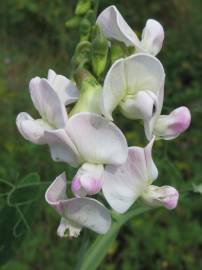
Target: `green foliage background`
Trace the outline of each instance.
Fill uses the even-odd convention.
[[[45,0],[2,0],[0,6],[0,164],[0,270],[53,270],[57,269],[64,270],[79,269],[79,263],[85,250],[90,242],[97,235],[84,231],[79,239],[74,240],[60,239],[56,236],[56,230],[59,220],[57,214],[44,203],[44,192],[48,184],[62,171],[66,170],[70,181],[73,172],[67,165],[52,162],[47,147],[33,145],[23,139],[17,131],[15,124],[16,114],[24,110],[37,117],[28,93],[28,84],[30,79],[35,76],[46,77],[48,68],[52,68],[58,73],[68,76],[71,70],[70,61],[74,48],[78,41],[78,31],[70,31],[65,28],[65,21],[72,16],[76,1],[70,0],[57,0],[53,1]],[[121,0],[117,1],[101,1],[100,9],[115,3],[130,25],[140,34],[147,18],[154,18],[160,21],[164,26],[166,35],[163,49],[159,56],[166,70],[166,92],[164,110],[165,114],[179,106],[184,105],[189,107],[192,113],[192,123],[190,128],[186,133],[175,140],[170,142],[160,141],[155,144],[154,157],[160,171],[158,185],[167,184],[173,185],[183,192],[191,188],[193,183],[197,184],[202,183],[201,169],[202,155],[202,147],[201,143],[202,135],[202,59],[201,44],[202,22],[202,2],[198,0],[171,0],[167,1],[155,0]],[[199,194],[190,193],[182,198],[177,209],[171,212],[159,209],[135,218],[123,227],[118,237],[111,245],[106,258],[99,269],[104,270],[113,270],[117,269],[130,270],[158,270],[162,269],[193,270],[202,269],[202,200]],[[120,127],[127,131],[127,137],[130,145],[145,145],[142,128],[137,123],[121,118]],[[36,171],[39,175],[29,174]]]

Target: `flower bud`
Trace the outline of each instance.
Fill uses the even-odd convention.
[[[72,59],[72,63],[74,67],[74,69],[80,68],[87,64],[89,61],[91,53],[91,43],[87,41],[83,41],[79,43],[76,48],[75,51],[74,55]]]
[[[100,30],[98,26],[96,26],[96,31],[95,29],[96,34],[94,39],[92,43],[92,64],[93,70],[98,77],[103,73],[105,69],[107,64],[108,48],[108,42]]]
[[[79,31],[80,29],[80,37],[81,41],[87,41],[89,38],[91,30],[91,23],[85,16],[85,18],[81,20],[80,26]]]
[[[76,6],[75,13],[77,15],[82,15],[86,13],[91,7],[91,2],[93,1],[89,0],[79,0]]]
[[[166,208],[171,210],[172,209],[176,208],[178,201],[179,197],[179,193],[178,192],[174,187],[168,186],[164,186],[160,187],[152,185],[150,185],[147,190],[142,196],[144,200],[148,205],[153,206],[163,206]]]
[[[157,137],[162,138],[166,140],[169,140],[175,138],[182,133],[189,127],[191,120],[191,115],[189,109],[183,106],[178,108],[173,111],[168,115],[161,115],[157,121],[157,122],[154,129],[154,133]]]
[[[96,15],[94,10],[90,10],[86,13],[85,18],[93,25],[94,25],[96,20]]]
[[[69,29],[74,29],[78,27],[80,23],[80,19],[81,21],[80,17],[76,16],[75,16],[71,18],[65,22],[65,26]]]
[[[87,195],[93,195],[97,193],[101,190],[103,181],[102,175],[103,176],[104,169],[102,165],[96,165],[86,163],[82,165],[73,179],[71,188],[73,193],[78,197],[84,197]]]

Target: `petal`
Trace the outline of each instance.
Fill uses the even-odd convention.
[[[139,91],[136,95],[126,98],[125,101],[121,102],[121,106],[122,112],[127,118],[132,119],[152,119],[150,118],[154,115],[157,105],[157,98],[155,94],[153,92],[149,91]]]
[[[179,193],[178,192],[174,187],[168,186],[164,186],[160,187],[152,185],[151,184],[148,188],[148,190],[143,194],[143,198],[146,203],[152,206],[163,206],[168,209],[172,209],[176,208],[178,201],[179,197]]]
[[[123,213],[127,211],[138,198],[146,190],[151,178],[157,177],[157,170],[153,162],[151,155],[151,150],[153,142],[152,140],[145,148],[137,147],[130,147],[129,149],[128,158],[125,164],[118,166],[109,165],[105,167],[103,189],[103,193],[106,199],[112,208],[119,213]]]
[[[84,163],[79,169],[73,180],[72,185],[72,192],[78,197],[82,197],[88,195],[93,195],[99,192],[101,189],[103,182],[103,174],[104,170],[103,165],[99,165]]]
[[[71,188],[73,194],[77,197],[86,197],[88,193],[87,192],[82,185],[80,181],[80,178],[76,176],[75,176],[72,181]]]
[[[147,170],[147,176],[149,180],[150,185],[154,180],[156,180],[158,176],[158,170],[152,158],[152,148],[155,141],[155,137],[152,138],[152,139],[147,145],[144,149],[145,158]]]
[[[65,76],[61,75],[57,75],[54,71],[50,69],[48,73],[48,80],[52,88],[55,90],[59,97],[62,103],[66,105],[70,104],[78,100],[79,96],[79,92],[75,84],[74,84],[68,79]]]
[[[54,208],[58,213],[62,215],[63,213],[63,209],[62,204],[61,202],[66,200],[67,199],[66,190],[67,186],[67,182],[65,173],[63,173],[59,175],[48,188],[45,194],[45,198],[48,204]]]
[[[45,134],[46,138],[50,148],[52,160],[60,162],[65,162],[69,164],[73,167],[76,167],[80,165],[82,161],[79,153],[77,149],[71,139],[65,131],[64,129],[56,129],[58,130],[46,131]]]
[[[124,67],[124,60],[120,59],[113,64],[109,70],[104,81],[103,89],[102,94],[102,105],[101,103],[102,112],[108,119],[112,120],[112,113],[113,111],[125,96],[127,92],[125,91],[127,90],[125,78]]]
[[[48,74],[47,78],[51,85],[55,79],[55,77],[58,75],[55,73],[56,72],[51,69],[48,70]]]
[[[46,139],[44,135],[44,131],[46,130],[50,130],[53,128],[47,124],[49,123],[44,122],[42,119],[35,120],[28,114],[24,112],[23,112],[19,114],[18,115],[16,119],[16,124],[18,129],[21,134],[25,139],[30,141],[35,144],[46,144]]]
[[[170,140],[175,138],[185,131],[189,127],[191,120],[191,115],[189,109],[183,106],[178,108],[173,111],[168,115],[160,115],[160,116],[157,121],[154,128],[154,134],[159,138],[165,139],[166,140]]]
[[[117,8],[114,6],[109,6],[109,7],[102,11],[102,13],[98,16],[97,20],[97,24],[99,25],[102,30],[104,35],[108,38],[118,40],[125,43],[127,47],[128,46],[135,46],[139,47],[140,46],[140,42],[138,38],[134,32],[129,26],[121,15]]]
[[[70,118],[67,125],[67,131],[70,137],[76,146],[80,154],[87,163],[100,164],[121,164],[125,162],[127,158],[128,149],[126,140],[120,129],[115,125],[104,118],[100,116],[93,113],[79,113]]]
[[[143,29],[142,36],[141,44],[144,51],[152,54],[153,55],[157,55],[160,51],[161,50],[164,38],[164,31],[162,25],[157,21],[153,19],[148,19],[150,20],[147,20],[145,28]]]
[[[140,53],[133,55],[125,59],[125,76],[127,84],[128,94],[132,95],[137,94],[138,91],[145,91],[145,90],[153,92],[156,96],[158,96],[161,89],[164,84],[165,76],[164,69],[160,61],[155,57],[154,56],[143,53]]]
[[[107,201],[114,210],[120,213],[123,213],[127,211],[143,192],[147,186],[147,179],[145,159],[144,152],[143,148],[137,147],[129,147],[128,159],[126,163],[120,166],[108,165],[105,167],[103,189],[103,193]]]
[[[105,234],[109,229],[111,225],[111,218],[108,210],[104,206],[104,205],[97,201],[97,200],[89,198],[72,198],[74,199],[70,199],[63,202],[62,203],[64,209],[63,216],[83,227],[85,227],[94,231],[100,234]]]
[[[67,120],[67,115],[65,107],[60,100],[58,95],[56,93],[52,88],[49,83],[46,79],[41,79],[37,77],[31,80],[29,85],[31,97],[34,105],[39,112],[43,119],[49,123],[54,127],[59,128],[65,127]]]
[[[154,114],[151,119],[144,119],[144,128],[145,134],[149,142],[151,140],[154,134],[153,133],[154,128],[159,117],[160,116],[163,105],[164,95],[164,85],[162,85],[162,87],[160,91],[159,92],[157,100],[158,100],[157,104],[156,105],[156,110]]]
[[[103,234],[107,232],[111,225],[111,218],[109,213],[107,209],[101,203],[94,199],[88,198],[77,198],[67,199],[65,194],[66,186],[66,178],[64,173],[59,175],[51,185],[46,192],[45,196],[46,200],[52,207],[56,209],[58,213],[62,215],[65,218],[79,226],[88,228],[98,233]]]

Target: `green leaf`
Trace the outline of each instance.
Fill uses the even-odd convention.
[[[95,270],[100,264],[106,255],[109,248],[114,240],[115,240],[120,229],[126,222],[132,218],[145,212],[151,209],[150,207],[140,207],[140,208],[133,210],[130,211],[124,215],[116,215],[117,221],[113,224],[108,232],[103,236],[102,235],[98,236],[92,244],[87,251],[85,256],[84,257],[83,263],[80,269],[81,270]]]
[[[37,213],[38,207],[36,200],[41,193],[42,189],[41,190],[40,180],[38,174],[32,173],[26,176],[18,182],[17,186],[10,185],[11,190],[1,198],[0,217],[0,231],[4,233],[0,233],[0,265],[6,263],[15,253],[17,249],[20,245],[24,239],[25,235],[30,231],[30,226],[34,220],[35,213]],[[7,183],[6,181],[3,182]]]

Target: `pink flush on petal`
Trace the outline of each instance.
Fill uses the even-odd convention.
[[[85,182],[84,181],[83,186],[88,194],[91,195],[93,195],[97,193],[101,190],[102,186],[102,181],[99,179],[93,178],[90,176],[87,175],[82,177],[83,178],[86,178],[85,180],[83,179],[82,178],[82,183],[83,181],[84,180]]]
[[[189,126],[191,121],[191,115],[189,109],[186,107],[183,106],[178,108],[172,112],[172,115],[174,119],[174,121],[170,126],[171,129],[175,130],[175,132],[180,133],[184,132]]]
[[[75,195],[81,197],[77,194],[81,193],[79,192],[82,187],[80,181],[78,177],[74,177],[72,181],[71,188],[72,191]]]
[[[176,208],[178,202],[179,196],[179,194],[177,190],[173,188],[171,195],[170,193],[169,195],[164,201],[163,199],[163,203],[166,208],[171,210],[172,209]]]
[[[87,195],[93,195],[97,193],[101,190],[103,181],[102,182],[102,177],[103,171],[104,169],[102,165],[99,165],[84,163],[79,169],[77,173],[73,179],[71,188],[73,193],[78,197],[83,197]]]

